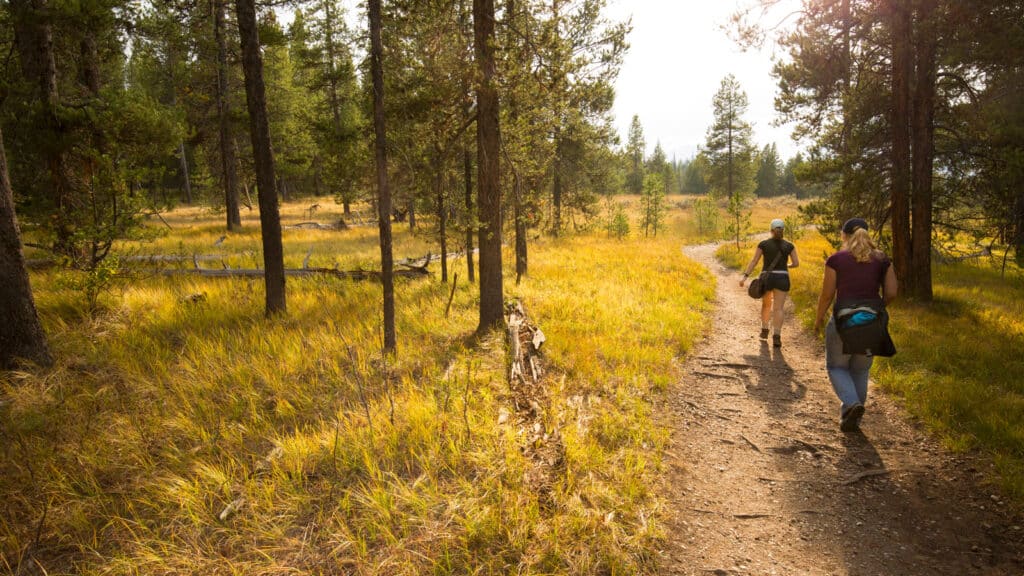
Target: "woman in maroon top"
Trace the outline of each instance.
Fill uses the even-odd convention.
[[[835,301],[825,332],[826,365],[830,381],[841,402],[840,413],[840,429],[845,432],[858,430],[867,397],[868,380],[873,358],[870,349],[863,354],[844,354],[844,345],[836,326],[836,316],[853,318],[859,310],[867,311],[867,319],[872,319],[871,310],[884,314],[884,306],[895,298],[897,293],[897,279],[889,258],[875,246],[868,233],[866,220],[854,217],[843,224],[842,231],[842,248],[827,259],[822,289],[818,302],[815,331],[820,334],[830,305]]]

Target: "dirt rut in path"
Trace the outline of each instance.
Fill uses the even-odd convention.
[[[838,430],[838,406],[824,369],[823,344],[794,323],[790,301],[781,350],[758,338],[760,303],[750,299],[738,285],[739,276],[713,259],[714,246],[687,247],[686,254],[713,270],[719,282],[712,326],[684,364],[684,376],[669,405],[674,430],[669,451],[668,492],[672,509],[663,568],[663,574],[846,575],[965,574],[1024,575],[1024,519],[1008,513],[999,490],[983,481],[992,472],[978,457],[949,454],[907,419],[903,411],[871,385],[861,433],[845,434]]]

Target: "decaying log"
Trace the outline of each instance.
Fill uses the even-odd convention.
[[[499,421],[512,424],[518,429],[522,453],[530,463],[523,476],[524,482],[538,493],[538,499],[542,507],[553,506],[552,494],[559,476],[565,473],[565,447],[560,433],[558,421],[546,409],[550,404],[543,380],[544,375],[540,348],[545,340],[544,332],[529,323],[522,305],[517,302],[506,306],[509,367],[508,375],[512,406],[515,410],[513,418],[499,416]]]
[[[546,338],[541,330],[528,324],[522,305],[517,302],[507,307],[508,320],[507,325],[510,354],[509,380],[513,385],[517,379],[524,382],[529,375],[534,383],[541,375],[541,369],[535,358]]]
[[[332,224],[323,224],[319,222],[312,221],[302,222],[295,224],[281,226],[285,230],[296,229],[304,229],[325,230],[332,231],[348,229],[350,226],[343,220],[340,219]]]
[[[340,270],[329,268],[315,267],[311,268],[284,269],[285,275],[295,277],[330,276],[358,281],[365,280],[380,281],[381,272],[374,270]],[[195,275],[207,277],[241,277],[262,278],[265,273],[263,269],[215,269],[194,268],[190,269],[164,269],[159,272],[165,276],[186,275]],[[421,278],[430,274],[424,266],[423,268],[413,268],[393,271],[395,278]]]

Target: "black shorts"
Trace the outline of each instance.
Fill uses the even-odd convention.
[[[790,289],[790,279],[788,274],[774,273],[770,273],[767,275],[766,290],[779,290],[787,293]]]

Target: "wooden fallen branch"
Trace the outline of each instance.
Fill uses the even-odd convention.
[[[712,366],[725,367],[727,368],[740,369],[757,368],[758,366],[753,365],[744,363],[726,362],[717,362],[711,363],[705,365]]]
[[[740,437],[756,451],[756,452],[761,453],[761,449],[744,435],[741,434]]]
[[[743,381],[742,379],[732,375],[719,374],[711,372],[701,371],[695,371],[693,374],[707,377],[739,381]]]
[[[876,476],[886,475],[890,474],[891,471],[887,469],[872,469],[874,470],[869,470],[856,474],[841,482],[840,485],[851,485],[863,479]]]
[[[341,270],[315,267],[312,268],[284,269],[285,276],[299,277],[330,276],[358,281],[367,280],[381,281],[381,272],[374,270]],[[206,277],[228,277],[261,278],[265,275],[264,269],[215,269],[193,268],[191,269],[169,269],[159,270],[160,274],[167,276],[188,275],[196,275]],[[420,278],[430,275],[425,267],[399,270],[393,270],[394,278]]]
[[[319,222],[312,221],[302,222],[294,224],[281,226],[283,230],[298,229],[326,230],[331,231],[344,230],[349,228],[349,225],[342,220],[339,220],[332,224],[323,224]]]
[[[425,257],[417,258],[407,258],[396,262],[395,264],[399,266],[425,266],[428,262],[438,261],[443,257],[439,254],[436,255],[428,253]],[[467,252],[463,251],[457,252],[448,252],[447,255],[448,259],[453,259],[465,256]],[[480,251],[475,248],[472,252],[476,254]]]
[[[208,254],[202,255],[194,254],[189,256],[177,254],[169,254],[165,255],[159,254],[151,255],[137,255],[124,257],[120,259],[123,262],[127,262],[149,264],[156,264],[195,261],[220,261],[227,257],[227,255],[219,254]]]

